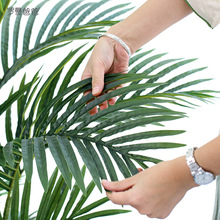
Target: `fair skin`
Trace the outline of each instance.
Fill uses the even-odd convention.
[[[122,205],[130,205],[137,209],[140,213],[153,218],[166,218],[177,204],[184,196],[187,191],[194,187],[199,186],[195,184],[184,156],[172,160],[160,163],[130,178],[117,182],[102,181],[103,187],[108,190],[107,195],[112,202]],[[145,4],[127,18],[110,28],[108,32],[121,38],[129,47],[133,53],[160,33],[192,12],[192,10],[184,0],[148,0]],[[100,96],[104,86],[104,75],[108,73],[121,72],[126,72],[128,68],[129,57],[127,53],[121,45],[110,38],[105,36],[99,39],[87,64],[81,79],[92,78],[92,92],[94,96]],[[215,176],[220,175],[220,135],[213,140],[201,147],[195,151],[195,156],[197,163],[207,171],[212,172]],[[99,106],[100,110],[114,104],[116,99],[112,98]],[[90,111],[91,116],[97,112],[97,107]]]

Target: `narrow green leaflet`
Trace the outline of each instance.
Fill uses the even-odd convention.
[[[14,162],[13,149],[13,142],[8,142],[10,143],[7,143],[5,147],[3,149],[4,155],[6,159],[6,160],[9,164],[11,168],[12,167],[14,166]]]
[[[117,154],[117,152],[111,149],[109,149],[110,152],[112,156],[117,164],[119,169],[125,178],[127,178],[131,177],[131,174],[125,163],[121,157]]]
[[[29,218],[29,210],[30,200],[31,188],[31,184],[26,178],[25,182],[23,192],[21,204],[20,215],[20,219],[24,220],[28,220]]]
[[[59,215],[62,210],[63,205],[65,201],[69,190],[66,184],[63,184],[63,186],[61,190],[61,193],[62,194],[58,195],[59,199],[53,212],[52,219],[52,220],[56,220],[57,219]]]
[[[35,44],[36,47],[39,43],[40,44],[42,38],[49,25],[58,12],[66,2],[69,2],[65,0],[61,0],[63,1],[59,1],[51,10],[45,19],[41,28],[39,32],[38,33]]]
[[[93,209],[94,209],[99,206],[104,204],[105,203],[109,201],[108,197],[105,197],[101,199],[97,201],[96,201],[93,203],[85,207],[80,209],[77,213],[77,214],[74,215],[74,217],[77,216],[84,214],[92,210]]]
[[[101,193],[102,190],[102,188],[101,186],[99,174],[95,164],[94,160],[87,149],[85,147],[82,142],[78,139],[72,138],[71,136],[71,139],[81,156],[84,162],[91,174],[93,178],[93,179],[97,186]]]
[[[0,165],[5,166],[6,162],[6,159],[4,155],[3,148],[0,144]]]
[[[23,16],[23,13],[18,13],[16,16],[16,18],[13,31],[13,61],[15,62],[17,58],[18,49],[19,39],[19,33],[21,28],[20,28],[22,16]],[[21,10],[24,10],[31,2],[32,1],[29,1],[25,2],[23,6],[22,5]]]
[[[46,139],[48,143],[49,148],[59,169],[61,172],[65,181],[69,188],[71,188],[71,177],[70,173],[69,168],[66,161],[61,149],[61,148],[56,136],[46,136]]]
[[[83,179],[79,166],[78,161],[72,146],[67,138],[68,137],[62,136],[58,136],[57,138],[64,156],[70,170],[75,179],[75,180],[82,191],[84,193],[86,193],[85,188],[84,182]]]
[[[140,132],[133,134],[129,135],[125,135],[125,136],[113,139],[109,141],[107,141],[107,144],[112,145],[121,144],[127,142],[135,141],[136,140],[147,139],[157,137],[169,136],[176,135],[180,134],[185,132],[186,131],[174,130],[157,130],[155,131]]]
[[[108,171],[110,177],[112,181],[117,181],[118,179],[113,163],[112,163],[111,159],[108,154],[104,148],[101,144],[97,143],[96,145],[99,151],[99,152],[101,155],[105,164],[106,168]]]
[[[48,204],[47,209],[44,216],[43,215],[43,219],[48,220],[50,220],[53,213],[56,207],[58,202],[59,202],[60,196],[62,192],[63,187],[66,186],[66,185],[62,176],[63,175],[61,175],[58,180],[50,196]]]
[[[6,111],[12,104],[13,103],[26,92],[29,86],[29,84],[26,85],[13,94],[9,96],[11,97],[7,99],[4,103],[0,105],[0,115]]]
[[[134,175],[138,173],[139,172],[137,168],[130,158],[124,155],[122,155],[122,156],[130,171],[132,175]]]
[[[30,48],[30,41],[33,28],[34,23],[36,18],[37,18],[37,13],[31,13],[31,14],[28,19],[25,29],[23,39],[23,47],[22,54],[24,57],[29,50]],[[39,11],[43,5],[49,1],[47,0],[45,0],[43,1],[39,4],[35,6]]]
[[[7,10],[9,4],[11,0],[1,0],[0,3],[0,24]],[[10,11],[9,12],[10,14]]]
[[[99,175],[101,179],[107,179],[106,173],[104,167],[104,166],[97,152],[94,147],[91,143],[92,142],[90,142],[86,140],[83,141],[87,149],[91,155],[94,160],[94,161],[96,165],[97,170],[98,168]]]
[[[1,32],[5,34],[1,35],[1,56],[2,66],[4,73],[4,75],[7,71],[9,67],[8,64],[8,56],[9,40],[9,25],[10,21],[11,13],[6,13],[6,14],[3,21],[2,26]],[[3,17],[3,13],[1,13],[0,16],[2,15]],[[1,16],[0,19],[2,19]]]
[[[91,181],[86,189],[86,193],[87,191],[86,195],[82,195],[80,199],[73,210],[69,218],[71,219],[75,217],[76,216],[78,211],[80,210],[87,200],[93,191],[95,186],[95,183],[92,181]]]
[[[107,15],[107,14],[119,9],[129,5],[131,3],[124,3],[126,4],[121,4],[114,6],[102,11],[102,12],[98,14],[90,20],[87,22],[90,23],[95,22],[99,20],[101,18]]]
[[[24,165],[24,169],[26,173],[27,180],[30,182],[31,182],[31,179],[33,171],[33,150],[34,146],[33,141],[32,139],[23,139],[21,143],[22,147],[22,153]]]
[[[80,15],[76,21],[75,20],[74,26],[78,26],[83,22],[86,17],[98,8],[103,4],[107,3],[109,0],[100,0],[100,1],[93,4]]]
[[[123,214],[131,212],[130,210],[123,210],[115,209],[117,210],[113,209],[109,209],[111,210],[107,210],[99,211],[89,214],[73,219],[76,220],[86,220],[95,218],[100,217],[110,216],[119,214]]]
[[[117,149],[119,152],[124,152],[126,153],[130,151],[139,151],[153,149],[165,149],[176,148],[185,146],[185,144],[174,143],[160,142],[152,142],[154,143],[137,144],[121,146],[118,146]]]
[[[5,189],[3,190],[9,191],[10,189],[10,185],[9,187],[8,183],[4,182],[0,177],[0,188]]]
[[[34,140],[34,152],[37,168],[39,176],[40,179],[45,191],[47,191],[48,185],[48,180],[47,167],[46,154],[45,149],[44,138],[42,137],[35,137]]]
[[[75,9],[66,20],[61,29],[60,33],[61,33],[67,30],[67,28],[71,21],[73,21],[80,13],[93,4],[92,2],[88,2],[84,4]],[[83,1],[77,1],[75,2],[66,9],[60,16],[59,23],[57,21],[58,25],[63,19],[63,17],[74,9],[74,6],[78,5]],[[74,27],[75,26],[71,27],[74,28]],[[49,34],[48,35],[49,37]]]
[[[64,209],[63,214],[61,218],[61,220],[65,220],[67,217],[67,216],[70,212],[76,200],[78,195],[79,195],[80,190],[77,184],[75,184],[72,189],[70,194],[69,199]],[[82,167],[81,171],[83,178],[85,177],[86,167],[87,166],[83,166],[83,169]]]
[[[9,142],[13,140],[12,126],[11,121],[12,123],[11,118],[11,107],[9,107],[6,111],[5,123],[6,137],[7,141]],[[12,94],[13,92],[13,88],[10,93],[9,97],[9,99]]]
[[[105,131],[98,135],[96,136],[97,140],[101,140],[102,138],[110,136],[116,134],[120,132],[134,128],[138,126],[150,124],[156,122],[160,122],[174,120],[181,118],[180,116],[157,116],[153,117],[143,117],[143,118],[132,121],[131,121],[128,123],[124,123],[117,126],[111,128]]]
[[[36,220],[42,220],[45,215],[49,202],[50,197],[52,193],[52,191],[55,185],[58,173],[58,168],[55,168],[55,169],[52,174],[50,178],[48,186],[48,190],[45,192],[44,193],[40,203],[40,206],[39,206],[36,218]]]

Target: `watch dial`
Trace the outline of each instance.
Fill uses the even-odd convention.
[[[212,174],[208,172],[202,174],[200,173],[198,173],[195,177],[195,182],[199,185],[204,185],[208,184],[214,180],[214,178],[213,174]]]

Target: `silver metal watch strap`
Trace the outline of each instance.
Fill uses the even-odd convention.
[[[189,167],[191,171],[192,176],[194,177],[197,172],[201,170],[202,172],[202,168],[196,163],[193,153],[194,155],[194,150],[198,149],[195,147],[193,148],[191,148],[187,151],[186,156],[186,160]]]

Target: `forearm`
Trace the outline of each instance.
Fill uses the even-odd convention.
[[[124,20],[110,28],[108,32],[113,34],[119,37],[125,41],[128,45],[133,53],[143,45],[148,42],[164,30],[180,20],[192,12],[192,11],[188,5],[184,0],[149,0],[144,4],[132,14]]]
[[[219,136],[214,139],[196,150],[194,154],[195,154],[195,158],[198,164],[205,170],[213,173],[215,176],[220,175],[220,136]]]

